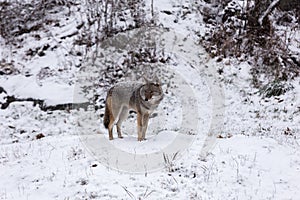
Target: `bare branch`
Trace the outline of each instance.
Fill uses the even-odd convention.
[[[261,27],[263,23],[263,21],[274,9],[278,4],[280,1],[281,0],[274,0],[269,6],[265,12],[263,14],[258,20],[258,21],[260,25]]]

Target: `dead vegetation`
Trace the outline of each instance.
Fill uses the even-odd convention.
[[[289,48],[290,44],[293,39],[293,35],[288,35],[288,32],[299,31],[300,26],[299,22],[300,16],[299,12],[300,8],[300,4],[292,0],[288,1],[282,1],[276,0],[272,1],[266,0],[261,1],[257,0],[252,1],[248,0],[244,1],[243,7],[235,1],[214,1],[214,4],[207,0],[209,6],[203,6],[200,10],[204,17],[204,21],[211,27],[204,37],[201,38],[201,42],[209,53],[220,62],[223,58],[234,57],[241,61],[247,61],[252,65],[253,85],[261,89],[263,82],[262,77],[267,77],[270,82],[285,81],[299,75],[300,67],[299,52],[295,52]],[[275,27],[279,25],[286,28],[285,31],[278,31]]]
[[[0,36],[4,38],[7,44],[17,44],[18,42],[17,37],[27,33],[40,30],[46,25],[48,25],[55,22],[53,20],[47,17],[49,13],[53,12],[57,12],[56,8],[65,7],[71,8],[69,7],[76,3],[72,0],[30,0],[26,1],[18,0],[0,0]]]

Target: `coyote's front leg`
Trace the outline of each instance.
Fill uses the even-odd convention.
[[[142,141],[143,140],[142,136],[143,124],[142,120],[143,122],[143,117],[141,113],[139,112],[137,112],[137,127],[138,137],[138,141]]]
[[[149,118],[149,114],[143,114],[139,113],[137,114],[137,118],[138,134],[138,141],[140,141],[145,140],[145,136],[148,125]]]
[[[145,140],[145,135],[147,130],[149,118],[149,114],[145,114],[143,115],[142,126],[142,140]]]

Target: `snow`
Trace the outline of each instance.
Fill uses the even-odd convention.
[[[5,109],[0,109],[0,199],[154,199],[298,199],[300,195],[300,148],[299,144],[300,104],[300,78],[287,81],[295,88],[278,97],[262,98],[256,89],[251,86],[250,64],[229,59],[218,62],[208,56],[202,47],[195,43],[195,32],[202,32],[205,27],[199,16],[192,12],[184,14],[191,6],[189,1],[174,1],[164,0],[154,3],[155,14],[161,24],[170,30],[155,28],[147,30],[171,58],[169,63],[155,65],[160,71],[159,76],[162,80],[163,88],[166,93],[163,101],[150,120],[146,141],[138,142],[136,131],[136,115],[131,115],[122,125],[124,139],[118,139],[115,131],[115,140],[109,141],[107,131],[103,126],[101,115],[105,111],[101,107],[97,110],[90,106],[87,110],[82,109],[43,111],[31,102],[13,102]],[[21,48],[10,51],[1,39],[0,59],[14,60],[18,73],[0,76],[0,85],[6,92],[0,93],[0,103],[5,102],[8,95],[23,99],[30,98],[45,100],[46,105],[91,102],[96,93],[100,98],[99,106],[105,97],[107,88],[98,87],[102,64],[108,61],[121,64],[124,59],[124,53],[138,46],[137,34],[143,34],[144,30],[132,30],[107,39],[95,53],[91,47],[91,55],[102,55],[93,63],[82,56],[75,56],[80,47],[72,45],[77,36],[69,36],[77,33],[76,26],[84,19],[79,10],[67,17],[63,10],[51,16],[61,21],[60,26],[37,33],[45,37],[37,42],[31,34],[25,34]],[[25,56],[27,50],[40,47],[48,43],[51,45],[44,56]],[[299,52],[299,46],[292,44],[289,48]],[[300,40],[299,33],[294,36],[294,40]],[[150,0],[144,9],[150,9]],[[85,5],[76,5],[83,10]],[[45,137],[37,139],[40,133]],[[161,11],[171,11],[170,15]],[[217,73],[219,69],[223,70],[222,74]]]
[[[146,192],[146,188],[154,191],[148,199],[156,199],[173,198],[177,199],[202,197],[206,199],[235,198],[281,199],[297,199],[299,192],[298,182],[299,178],[299,152],[293,148],[280,144],[273,139],[242,136],[236,136],[230,139],[220,139],[206,163],[195,159],[191,160],[187,157],[182,159],[183,166],[189,166],[189,168],[184,167],[171,174],[159,171],[147,174],[133,175],[116,171],[102,165],[96,161],[83,148],[77,137],[64,136],[66,137],[52,137],[32,142],[1,146],[2,155],[6,155],[6,161],[2,158],[1,171],[1,183],[4,187],[0,193],[2,198],[13,199],[36,199],[40,198],[47,199],[81,198],[94,194],[100,199],[108,199],[129,198],[122,187],[126,187],[136,196],[141,196]],[[197,148],[193,145],[188,156],[192,155]]]
[[[76,103],[87,102],[86,98],[82,97],[81,100],[79,95],[77,95],[73,102],[74,92],[74,87],[66,84],[56,83],[52,81],[44,82],[42,86],[39,85],[35,77],[25,77],[21,75],[17,75],[12,77],[7,80],[0,81],[1,86],[5,88],[8,94],[13,94],[17,97],[22,98],[33,98],[38,99],[45,100],[46,105],[54,105],[68,103],[72,102]]]

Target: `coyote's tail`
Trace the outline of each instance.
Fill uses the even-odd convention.
[[[106,129],[108,128],[110,121],[110,116],[109,112],[110,114],[109,108],[107,104],[107,101],[105,107],[104,119],[103,123]]]
[[[104,119],[103,123],[106,129],[107,128],[108,128],[111,118],[110,116],[112,111],[111,108],[111,102],[112,98],[111,100],[112,97],[113,87],[108,91],[105,104],[105,108]]]

